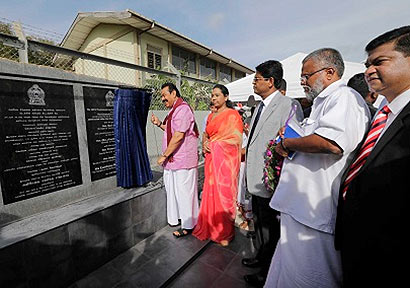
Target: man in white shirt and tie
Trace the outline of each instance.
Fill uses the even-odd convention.
[[[344,192],[344,197],[339,197],[336,231],[336,247],[341,250],[344,287],[402,287],[408,280],[408,271],[406,263],[410,250],[405,231],[408,226],[409,215],[408,211],[409,206],[410,136],[410,26],[404,26],[384,33],[372,40],[365,49],[368,54],[366,65],[365,78],[371,90],[385,96],[387,103],[383,109],[387,111],[386,115],[376,116],[374,122],[380,122],[382,126],[379,131],[375,129],[370,129],[368,138],[373,134],[371,151],[365,155],[357,171],[347,173],[341,188]],[[357,156],[352,162],[356,162],[361,156]],[[381,119],[386,116],[387,120]]]

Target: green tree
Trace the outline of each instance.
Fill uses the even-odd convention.
[[[144,88],[149,89],[151,89],[153,93],[152,96],[150,107],[151,110],[164,110],[166,109],[164,105],[162,103],[161,96],[160,91],[161,93],[161,86],[165,83],[170,82],[175,84],[176,82],[175,78],[172,78],[164,75],[154,74],[156,75],[151,75],[149,79],[147,79]]]
[[[208,84],[206,84],[198,82],[194,82],[192,86],[193,86],[193,89],[195,92],[196,110],[209,110],[209,107],[212,90],[213,87],[216,82]]]
[[[192,82],[185,79],[181,81],[180,91],[182,98],[191,106],[193,110],[208,110],[213,83],[207,84],[192,81]],[[176,79],[162,75],[158,75],[156,74],[147,79],[144,88],[153,90],[153,94],[150,107],[151,110],[164,110],[166,109],[162,103],[160,93],[161,87],[164,83],[171,82],[176,84]]]

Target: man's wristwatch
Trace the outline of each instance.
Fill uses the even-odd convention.
[[[280,144],[283,150],[287,152],[288,153],[289,152],[288,148],[284,145],[284,140],[286,139],[282,139],[280,142]]]
[[[158,127],[160,127],[162,125],[162,121],[161,120],[157,126]]]

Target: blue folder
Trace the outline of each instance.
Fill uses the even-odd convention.
[[[285,129],[284,138],[298,138],[303,136],[303,130],[297,124],[290,122],[289,122]],[[294,151],[289,152],[287,159],[292,160],[294,156],[297,153]],[[279,143],[281,139],[280,139],[279,135],[276,139],[276,143]]]

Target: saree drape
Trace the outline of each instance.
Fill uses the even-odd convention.
[[[243,126],[241,118],[238,112],[233,109],[227,109],[216,115],[211,113],[208,118],[206,130],[209,140],[210,153],[207,153],[205,159],[205,176],[198,222],[194,230],[193,235],[201,240],[210,239],[218,243],[224,240],[231,241],[234,236],[234,222],[236,214],[236,205],[238,185],[238,177],[240,164],[241,148]]]
[[[146,144],[146,126],[151,97],[151,93],[145,90],[133,89],[118,89],[115,91],[114,106],[114,129],[116,160],[117,185],[124,188],[140,186],[152,180],[153,178],[148,156]]]

